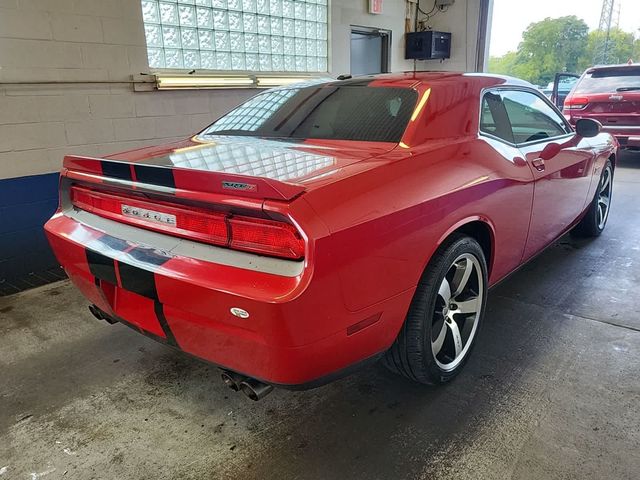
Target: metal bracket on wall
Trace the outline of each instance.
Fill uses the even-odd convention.
[[[156,89],[157,81],[157,76],[153,74],[135,74],[131,76],[133,85],[133,90],[136,92],[140,92],[153,91]]]

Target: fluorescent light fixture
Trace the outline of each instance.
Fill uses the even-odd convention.
[[[156,75],[156,85],[159,90],[190,89],[238,88],[244,88],[255,87],[255,83],[254,79],[248,76],[210,76],[188,75]]]
[[[263,88],[267,88],[287,85],[295,83],[302,82],[314,78],[309,76],[299,77],[257,77],[257,86]]]

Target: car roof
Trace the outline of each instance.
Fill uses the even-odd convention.
[[[598,65],[591,67],[586,70],[586,73],[591,73],[596,71],[617,70],[625,69],[629,68],[634,69],[640,69],[640,63],[624,63],[626,64],[604,65]]]
[[[410,88],[427,87],[463,81],[470,81],[475,82],[479,88],[489,88],[497,86],[515,86],[532,88],[537,90],[536,86],[526,81],[517,78],[504,75],[484,73],[474,73],[439,71],[407,71],[405,72],[368,75],[348,77],[342,80],[338,80],[326,77],[317,77],[298,82],[277,87],[271,90],[283,90],[295,88],[302,88],[316,86],[365,86]]]
[[[328,82],[335,85],[367,85],[371,83],[382,84],[390,86],[407,87],[414,87],[420,84],[429,85],[436,83],[446,83],[472,79],[484,84],[524,86],[534,88],[536,87],[532,84],[520,79],[503,75],[483,73],[473,73],[442,71],[406,71],[404,72],[357,76],[342,80]]]

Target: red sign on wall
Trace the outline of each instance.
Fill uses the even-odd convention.
[[[382,14],[383,4],[383,0],[369,0],[369,13],[372,14]]]

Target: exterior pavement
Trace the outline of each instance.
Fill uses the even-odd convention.
[[[596,241],[576,241],[566,237],[491,292],[483,333],[465,371],[452,383],[439,389],[414,385],[375,366],[325,387],[305,392],[276,391],[257,404],[223,386],[217,369],[167,348],[121,325],[108,326],[91,318],[84,300],[66,281],[0,299],[0,474],[0,479],[293,479],[640,479],[640,294],[640,154],[625,156],[616,173],[613,207],[607,231]]]

